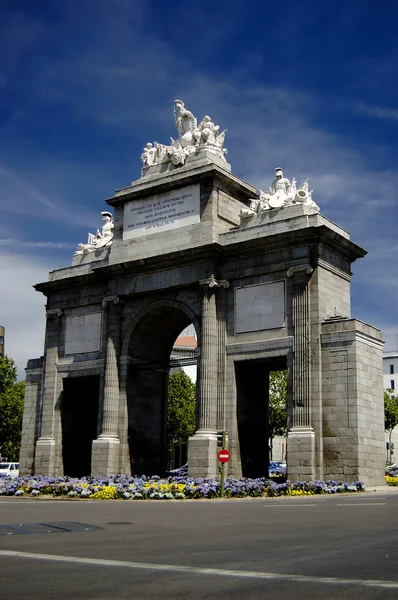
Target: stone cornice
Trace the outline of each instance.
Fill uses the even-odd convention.
[[[94,359],[69,363],[59,363],[57,366],[57,371],[61,373],[64,372],[70,372],[83,371],[91,369],[102,369],[105,363],[104,359]]]
[[[329,271],[350,282],[352,278],[352,274],[345,271],[329,263],[325,260],[321,258],[317,258],[317,265]]]
[[[46,311],[46,318],[51,318],[56,317],[60,318],[63,314],[63,310],[59,308],[54,308],[56,309],[51,309]]]
[[[341,351],[340,346],[345,343],[359,342],[382,351],[384,344],[384,342],[370,337],[356,330],[351,330],[347,331],[327,332],[321,334],[321,345],[322,349],[326,348],[332,351]]]
[[[216,163],[196,164],[192,164],[152,177],[145,177],[133,182],[131,186],[116,191],[115,196],[106,200],[109,205],[114,206],[132,200],[154,195],[161,192],[182,187],[199,182],[204,179],[213,178],[217,178],[227,182],[228,187],[238,189],[241,194],[245,195],[249,198],[256,196],[256,188],[225,169]]]
[[[230,244],[225,243],[227,234],[222,234],[223,244],[215,242],[201,246],[197,246],[159,256],[151,256],[129,261],[94,267],[90,273],[37,284],[35,289],[47,295],[52,292],[68,290],[72,288],[89,288],[116,279],[151,273],[209,262],[215,265],[215,270],[232,279],[234,270],[228,262],[266,254],[275,254],[281,251],[299,247],[309,246],[316,267],[317,260],[326,260],[319,257],[317,249],[320,244],[330,249],[347,261],[347,265],[358,258],[362,257],[367,253],[362,248],[325,226],[316,226],[270,235],[257,236],[253,238],[248,237],[245,229],[246,238],[240,240],[232,239]],[[276,260],[274,270],[280,270]],[[347,276],[351,276],[351,272],[347,270]],[[293,261],[289,260],[287,267]]]
[[[151,256],[144,258],[102,266],[94,267],[90,273],[68,277],[51,281],[43,282],[35,285],[34,288],[46,295],[50,292],[68,290],[73,286],[74,288],[91,287],[121,277],[129,277],[142,274],[147,274],[169,269],[177,268],[205,262],[214,262],[218,263],[222,258],[223,254],[221,246],[216,243],[213,243],[202,246],[198,246],[162,255]]]
[[[241,342],[228,342],[226,348],[227,355],[231,355],[250,354],[254,353],[275,351],[278,356],[278,353],[283,356],[282,349],[289,351],[293,346],[293,336],[285,336],[285,337],[268,340]]]
[[[220,236],[220,242],[224,251],[225,257],[234,259],[238,256],[252,256],[260,253],[264,254],[293,247],[318,244],[323,244],[344,256],[351,262],[359,258],[364,257],[367,253],[363,248],[324,225],[294,229],[270,235],[265,232],[261,236],[261,228],[257,227],[257,231],[255,236],[251,238],[246,238],[250,229],[235,229],[234,232],[242,231],[242,239],[240,240],[235,236],[231,241],[231,243],[227,243],[229,233],[225,233]]]

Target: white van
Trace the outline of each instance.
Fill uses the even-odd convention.
[[[15,478],[19,477],[19,463],[10,463],[2,462],[4,463],[0,463],[0,477],[8,477]]]

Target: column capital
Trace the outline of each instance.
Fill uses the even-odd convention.
[[[62,309],[58,308],[54,309],[51,309],[46,311],[46,318],[58,317],[58,318],[62,316],[63,314],[63,313]]]
[[[287,277],[291,278],[292,277],[296,274],[304,274],[311,275],[313,272],[313,268],[308,264],[301,264],[303,265],[298,265],[290,267],[289,268],[286,273]]]
[[[221,287],[225,289],[227,289],[230,287],[230,283],[226,280],[225,279],[221,280],[217,280],[214,275],[213,273],[209,278],[202,280],[199,281],[200,286],[204,288],[217,288]]]
[[[120,298],[116,295],[111,295],[109,296],[105,296],[102,300],[102,306],[105,311],[108,307],[109,302],[110,303],[117,304],[120,302]]]

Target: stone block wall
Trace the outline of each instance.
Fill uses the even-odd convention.
[[[322,389],[323,411],[324,463],[324,479],[343,480],[360,480],[367,484],[383,484],[383,478],[385,457],[384,438],[384,421],[382,371],[382,344],[380,332],[372,327],[353,319],[331,320],[322,324]]]
[[[43,372],[43,356],[42,358],[29,360],[26,370],[26,384],[25,391],[21,449],[19,459],[20,467],[19,471],[21,476],[32,474],[34,469],[35,453],[35,445],[39,435],[40,423],[42,382]]]

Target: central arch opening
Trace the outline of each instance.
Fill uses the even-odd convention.
[[[132,331],[128,349],[129,363],[127,381],[128,441],[132,474],[139,475],[165,474],[170,463],[167,435],[167,416],[170,358],[175,342],[179,335],[193,323],[194,315],[180,303],[171,302],[169,303],[156,303],[144,313]]]

